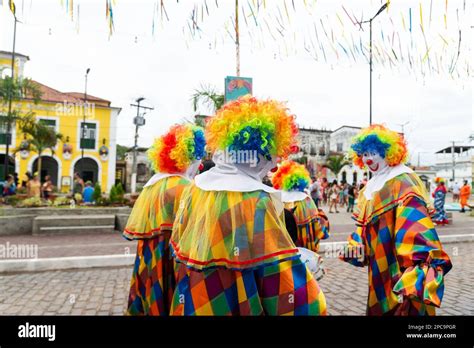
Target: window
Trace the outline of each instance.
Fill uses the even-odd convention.
[[[48,127],[56,131],[56,120],[48,119],[39,119],[39,123]]]
[[[7,123],[2,120],[0,120],[0,145],[6,145],[7,139]],[[12,144],[11,139],[11,134],[10,132],[10,136],[9,145],[11,145]],[[12,128],[11,133],[13,130]]]
[[[343,144],[341,143],[337,143],[337,152],[342,152],[343,150]]]
[[[98,126],[94,123],[85,123],[81,122],[81,132],[80,136],[81,140],[80,143],[80,148],[83,149],[95,149],[96,145],[97,131],[96,127]]]

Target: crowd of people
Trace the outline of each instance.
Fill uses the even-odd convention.
[[[53,183],[50,175],[46,175],[42,182],[37,172],[33,174],[30,172],[26,172],[24,179],[20,183],[19,181],[17,173],[7,175],[6,181],[0,183],[0,196],[5,197],[14,196],[21,192],[26,195],[26,198],[42,198],[47,200],[54,198],[55,187]],[[81,200],[85,203],[93,203],[93,193],[94,189],[93,184],[91,181],[84,182],[79,173],[74,173],[73,196],[76,194],[81,194]]]
[[[329,208],[329,213],[339,213],[339,208],[346,208],[346,212],[353,212],[355,203],[359,192],[365,185],[366,181],[363,181],[359,184],[355,183],[350,184],[344,181],[339,182],[334,179],[330,184],[325,176],[322,178],[313,178],[313,184],[309,187],[310,194],[317,206],[322,205],[327,205]]]

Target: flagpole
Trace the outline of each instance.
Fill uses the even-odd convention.
[[[235,39],[236,47],[236,74],[239,78],[240,74],[240,49],[239,20],[238,0],[235,0],[235,25],[236,41]]]

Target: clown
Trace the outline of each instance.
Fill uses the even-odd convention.
[[[216,166],[195,178],[195,183],[185,190],[173,230],[171,244],[175,254],[177,282],[171,310],[171,315],[320,315],[326,313],[325,299],[316,281],[302,261],[280,217],[284,209],[277,190],[262,183],[262,179],[275,166],[279,157],[287,157],[296,145],[297,126],[284,104],[271,100],[260,100],[247,96],[225,104],[208,123],[206,129],[206,138]]]
[[[319,248],[319,240],[329,238],[329,223],[327,218],[323,211],[317,208],[313,200],[305,191],[309,187],[310,181],[310,175],[306,168],[301,164],[291,161],[283,161],[273,175],[272,180],[273,187],[282,191],[282,200],[285,205],[285,209],[292,211],[296,220],[297,230],[296,240],[294,240],[296,246],[305,248],[317,252]]]
[[[173,125],[168,132],[156,140],[148,152],[149,159],[156,174],[147,182],[136,202],[127,223],[123,236],[129,240],[138,240],[137,254],[132,276],[128,305],[127,314],[132,315],[168,315],[174,287],[173,262],[169,248],[169,241],[175,217],[184,188],[190,184],[198,169],[202,158],[205,153],[205,141],[203,128],[192,125]]]
[[[434,207],[436,211],[433,217],[433,221],[438,225],[447,225],[448,221],[446,213],[444,209],[445,199],[447,192],[444,179],[438,177],[434,179],[436,184],[437,184],[437,188],[435,190],[432,195],[434,199]]]
[[[349,244],[341,255],[342,259],[356,266],[369,266],[369,291],[367,309],[367,315],[435,315],[435,307],[440,307],[444,290],[444,277],[452,267],[449,257],[443,249],[430,217],[429,197],[422,182],[412,170],[403,164],[407,158],[407,148],[403,136],[380,125],[374,125],[361,131],[354,139],[351,152],[356,165],[370,170],[373,176],[360,192],[356,209],[353,215],[358,229],[349,238]]]

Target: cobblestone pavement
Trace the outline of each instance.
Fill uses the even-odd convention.
[[[117,268],[57,271],[7,275],[0,275],[0,315],[122,315],[126,307],[131,267]],[[338,260],[325,258],[325,266],[328,273],[319,283],[326,296],[329,315],[364,315],[367,295],[367,270],[355,267]],[[438,312],[439,315],[474,315],[474,292],[472,288],[474,284],[474,243],[445,244],[446,250],[451,257],[454,267],[445,279],[445,294],[442,307]]]

